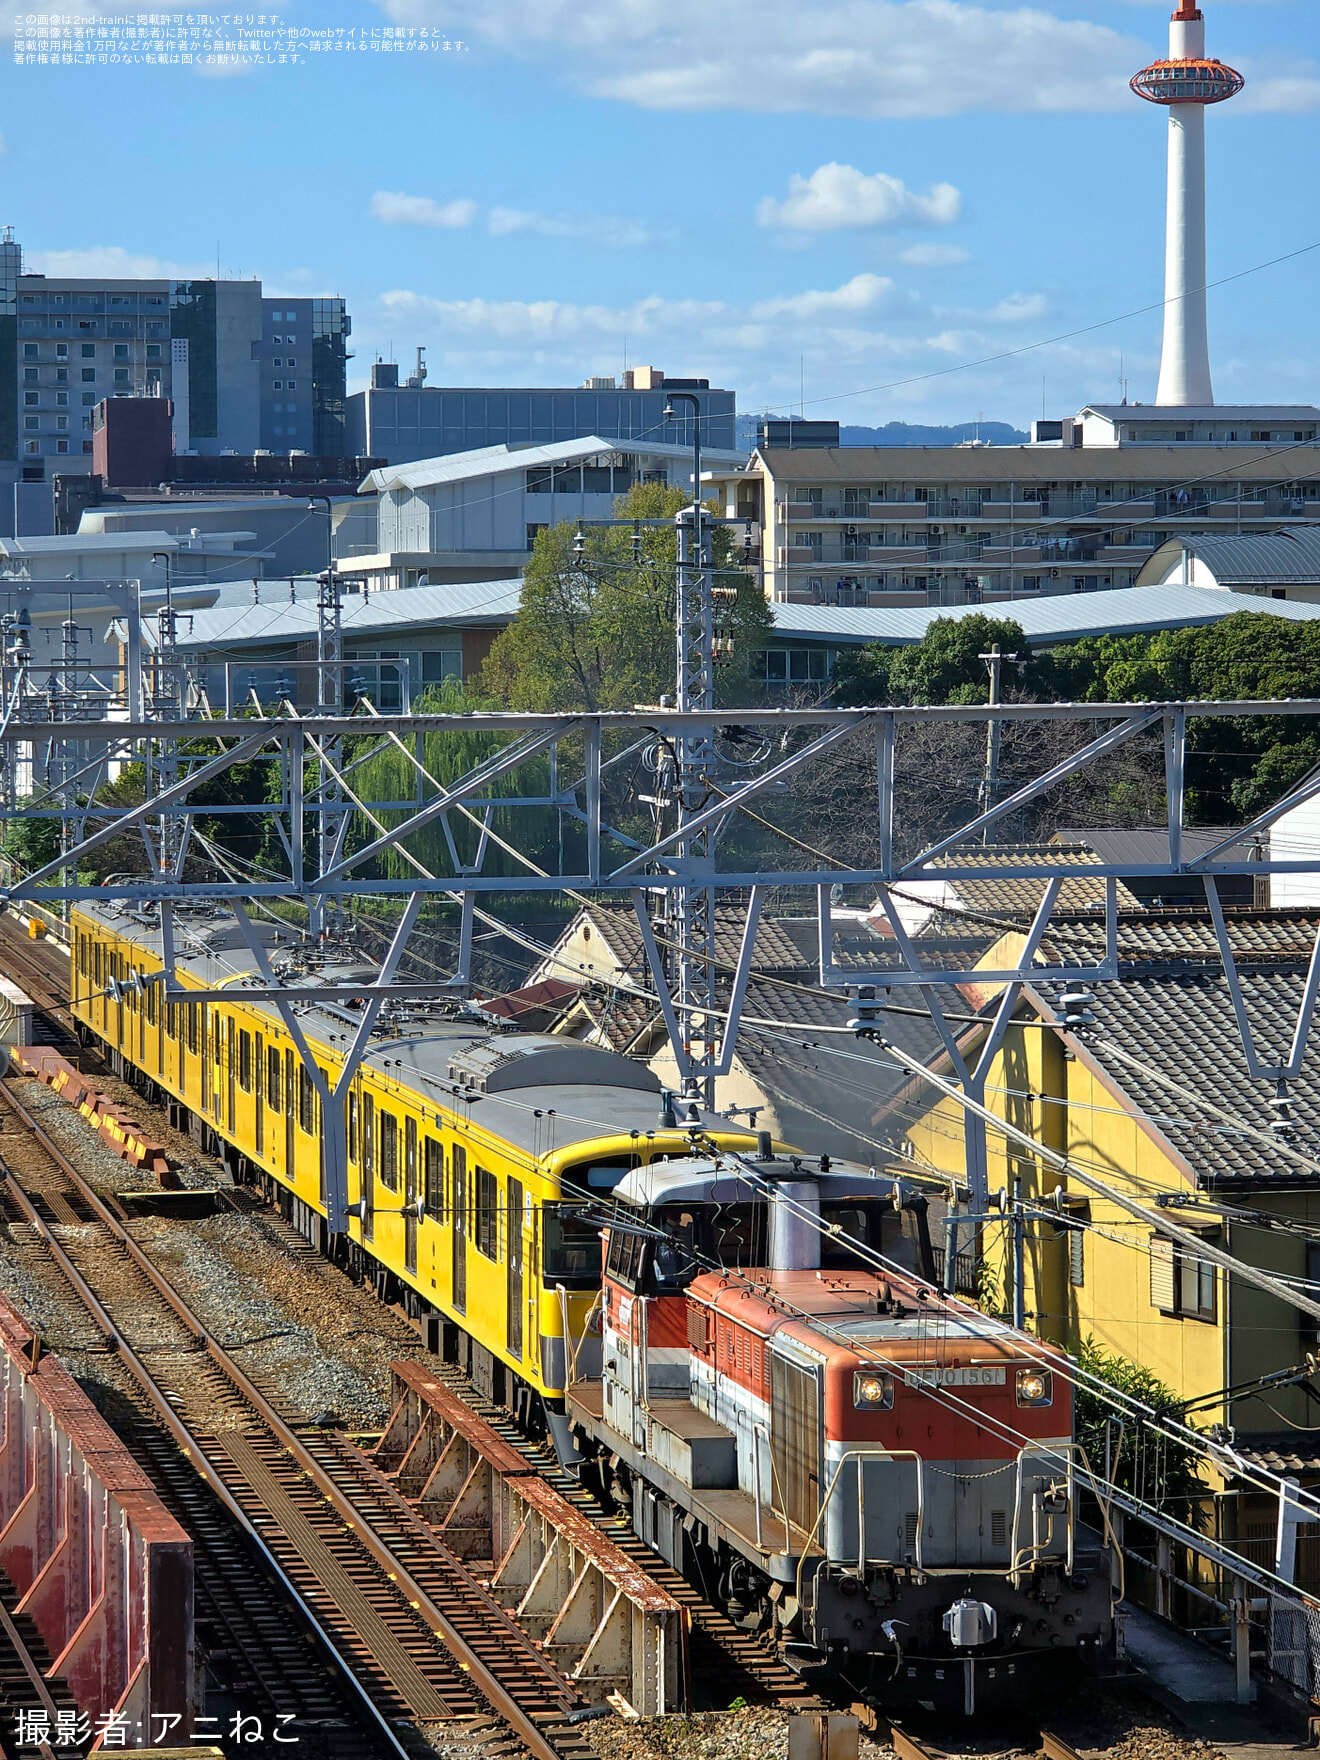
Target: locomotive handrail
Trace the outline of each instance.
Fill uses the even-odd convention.
[[[762,1512],[760,1438],[764,1437],[770,1472],[770,1498],[768,1506],[772,1514],[777,1510],[774,1500],[777,1489],[780,1497],[779,1508],[784,1520],[785,1540],[783,1556],[788,1556],[789,1526],[786,1505],[775,1464],[768,1424],[754,1423],[752,1427],[752,1439],[756,1526],[756,1544],[759,1551],[766,1552],[763,1537]]]
[[[559,1302],[565,1342],[565,1391],[577,1384],[577,1366],[579,1353],[591,1329],[591,1320],[598,1308],[603,1304],[604,1290],[603,1285],[596,1293],[584,1319],[582,1332],[575,1342],[571,1329],[569,1292],[563,1284],[559,1283],[555,1287]]]
[[[1046,1550],[1053,1538],[1054,1515],[1049,1515],[1049,1538],[1043,1542],[1039,1536],[1038,1510],[1036,1500],[1040,1494],[1038,1489],[1033,1490],[1033,1520],[1031,1545],[1019,1547],[1018,1538],[1021,1524],[1025,1461],[1029,1454],[1057,1465],[1062,1458],[1066,1473],[1067,1523],[1066,1536],[1066,1567],[1071,1575],[1075,1561],[1075,1538],[1076,1516],[1074,1442],[1054,1443],[1029,1442],[1018,1451],[1014,1514],[1010,1542],[1010,1574],[1015,1588],[1019,1587],[1023,1560],[1036,1557]]]
[[[800,1556],[796,1579],[797,1600],[802,1601],[802,1578],[808,1550],[815,1542],[845,1465],[852,1461],[858,1462],[858,1575],[864,1575],[866,1566],[865,1493],[864,1462],[868,1460],[887,1462],[909,1459],[915,1464],[917,1488],[917,1516],[914,1559],[918,1572],[923,1572],[922,1546],[925,1508],[923,1456],[916,1450],[874,1449],[850,1449],[840,1456]],[[786,1547],[788,1535],[788,1517],[785,1509]]]

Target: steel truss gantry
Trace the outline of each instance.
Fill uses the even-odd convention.
[[[102,775],[116,764],[141,763],[153,791],[136,807],[101,804],[93,787],[78,802],[75,834],[59,856],[0,891],[3,904],[116,899],[161,910],[162,928],[179,904],[204,899],[229,904],[242,926],[259,901],[297,896],[324,906],[357,896],[398,896],[403,917],[378,982],[283,986],[252,948],[260,983],[244,993],[285,1009],[317,998],[366,997],[365,1021],[388,1000],[435,996],[438,987],[393,979],[424,899],[441,896],[462,905],[460,956],[449,986],[460,991],[467,981],[473,916],[503,893],[590,893],[631,901],[646,945],[652,990],[664,1017],[687,1094],[707,1101],[714,1076],[730,1069],[766,891],[799,892],[819,923],[819,981],[827,990],[916,989],[928,1004],[957,1080],[977,1100],[1026,980],[1099,983],[1117,976],[1117,882],[1120,876],[1203,881],[1251,1075],[1281,1085],[1296,1076],[1307,1047],[1320,983],[1319,935],[1290,1046],[1262,1053],[1253,1036],[1218,894],[1222,878],[1320,870],[1320,853],[1272,856],[1265,835],[1283,812],[1320,794],[1320,777],[1304,781],[1218,847],[1194,856],[1184,846],[1187,727],[1196,718],[1320,717],[1320,701],[713,709],[707,682],[695,678],[689,705],[603,713],[374,716],[328,712],[228,719],[47,720],[20,702],[0,729],[0,760],[7,775],[18,749],[96,746]],[[994,971],[929,963],[899,909],[905,884],[1003,878],[980,836],[1143,735],[1163,740],[1167,846],[1156,861],[1119,867],[1068,850],[1014,863],[1014,876],[1044,882],[1039,907]],[[906,735],[986,725],[1087,723],[1094,736],[912,855],[900,855],[903,827],[896,823],[896,755]],[[720,837],[736,813],[789,782],[809,787],[812,764],[852,742],[864,745],[874,782],[856,802],[857,825],[868,823],[876,858],[870,866],[801,865],[797,846],[785,842],[783,867],[720,865]],[[239,763],[272,766],[279,780],[264,799],[206,811],[270,815],[287,859],[287,877],[184,878],[197,790]],[[602,797],[603,752],[649,744],[685,755],[677,772],[690,786],[677,822],[645,843],[611,824]],[[517,843],[491,832],[496,807],[508,826],[522,809],[553,810],[582,827],[582,857],[571,872],[547,872],[525,854],[526,874],[491,873],[488,858],[496,843],[517,854]],[[867,971],[835,962],[831,887],[871,888],[889,922],[900,959]],[[1062,886],[1068,879],[1104,880],[1103,951],[1085,963],[1047,963],[1040,957]],[[949,985],[1005,985],[974,1065],[941,1006]],[[354,785],[363,762],[387,745],[408,755],[418,778],[408,801],[366,800]],[[447,733],[490,736],[490,751],[464,774],[440,786],[424,768],[424,738]],[[82,859],[128,832],[142,838],[150,872],[89,884],[76,878]],[[759,736],[765,757],[753,774],[722,775],[721,738],[730,727]],[[717,971],[711,925],[719,902],[743,913],[744,931],[732,971]],[[432,874],[407,849],[412,835],[434,825],[444,833],[449,871]],[[38,795],[0,802],[0,818],[39,815],[68,820],[69,802]],[[984,1125],[968,1127],[968,1170],[974,1201],[985,1194]],[[346,1175],[328,1168],[331,1228],[344,1227]],[[475,859],[463,863],[450,820],[474,820],[480,830]],[[404,879],[383,877],[375,865],[385,850],[399,851],[415,870]],[[651,926],[652,909],[667,898],[665,948]],[[350,818],[365,837],[350,849],[343,834]],[[528,793],[496,793],[523,785],[532,764],[539,766]],[[328,852],[320,865],[304,860],[308,848]],[[688,549],[694,572],[706,560]],[[163,981],[174,985],[171,955]]]

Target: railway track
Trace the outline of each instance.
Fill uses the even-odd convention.
[[[0,961],[6,973],[23,988],[40,1016],[44,1016],[49,1029],[40,1042],[51,1043],[65,1053],[78,1048],[76,1021],[68,1006],[69,985],[68,956],[63,947],[48,940],[31,941],[15,916],[7,912],[0,916]]]
[[[960,1747],[949,1750],[927,1737],[919,1737],[905,1724],[889,1722],[889,1740],[898,1760],[945,1760],[948,1753],[964,1753]],[[1028,1737],[1020,1747],[1005,1751],[1014,1754],[1043,1754],[1046,1760],[1082,1760],[1077,1750],[1051,1730],[1043,1728]]]
[[[225,1351],[129,1234],[120,1215],[91,1188],[6,1086],[0,1101],[27,1133],[7,1135],[3,1188],[7,1211],[33,1229],[133,1381],[136,1396],[158,1425],[155,1461],[192,1532],[199,1530],[198,1488],[206,1486],[302,1616],[342,1702],[350,1708],[364,1740],[360,1753],[408,1753],[407,1725],[456,1723],[487,1755],[525,1751],[538,1760],[586,1760],[591,1752],[578,1721],[587,1702],[530,1641],[470,1572],[391,1489],[371,1463],[345,1440],[309,1425],[280,1396],[258,1386]],[[192,1465],[170,1471],[164,1431]],[[225,1536],[202,1533],[219,1564]],[[242,1608],[216,1614],[236,1628]]]

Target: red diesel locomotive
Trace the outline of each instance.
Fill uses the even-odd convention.
[[[587,1340],[567,1394],[577,1446],[640,1535],[680,1570],[700,1566],[735,1619],[773,1629],[786,1659],[879,1705],[961,1712],[1013,1707],[1078,1675],[1105,1672],[1114,1655],[1110,1549],[1080,1521],[1067,1359],[1039,1341],[941,1292],[933,1283],[922,1206],[898,1208],[895,1182],[854,1164],[775,1159],[763,1137],[761,1159],[695,1155],[636,1168],[613,1190],[598,1341]]]

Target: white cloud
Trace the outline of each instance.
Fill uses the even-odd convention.
[[[947,267],[961,264],[969,260],[970,253],[962,247],[936,243],[919,243],[907,247],[900,252],[900,261],[907,265],[922,267]]]
[[[630,248],[652,242],[654,233],[639,222],[612,216],[559,216],[496,206],[488,212],[488,229],[492,236],[501,237],[524,233],[550,237],[581,238],[618,248]]]
[[[996,11],[964,0],[627,0],[545,0],[531,8],[522,0],[377,0],[398,22],[439,26],[483,51],[535,64],[590,93],[651,109],[804,112],[898,118],[951,115],[970,110],[1069,112],[1117,109],[1132,103],[1126,81],[1151,55],[1152,45],[1090,21],[1061,19],[1031,4]]]
[[[457,229],[469,226],[476,217],[477,207],[473,200],[457,199],[444,204],[438,203],[431,198],[381,190],[373,194],[370,205],[372,215],[385,224]]]
[[[1042,318],[1049,310],[1049,303],[1044,295],[1014,293],[999,301],[985,316],[987,320],[994,322],[1020,322]]]
[[[184,279],[194,277],[215,277],[215,263],[186,264],[165,260],[146,254],[132,253],[120,246],[97,246],[82,249],[42,251],[23,249],[24,270],[54,277],[98,279]]]
[[[868,175],[849,165],[829,162],[806,177],[796,173],[790,177],[788,195],[781,202],[767,196],[757,206],[757,222],[762,226],[816,232],[890,225],[905,222],[947,226],[959,217],[962,202],[958,190],[949,183],[937,183],[925,195],[908,189],[901,179],[883,172]]]
[[[1249,78],[1240,99],[1234,101],[1231,113],[1239,114],[1268,112],[1304,113],[1320,108],[1320,77],[1302,72],[1292,74]]]

